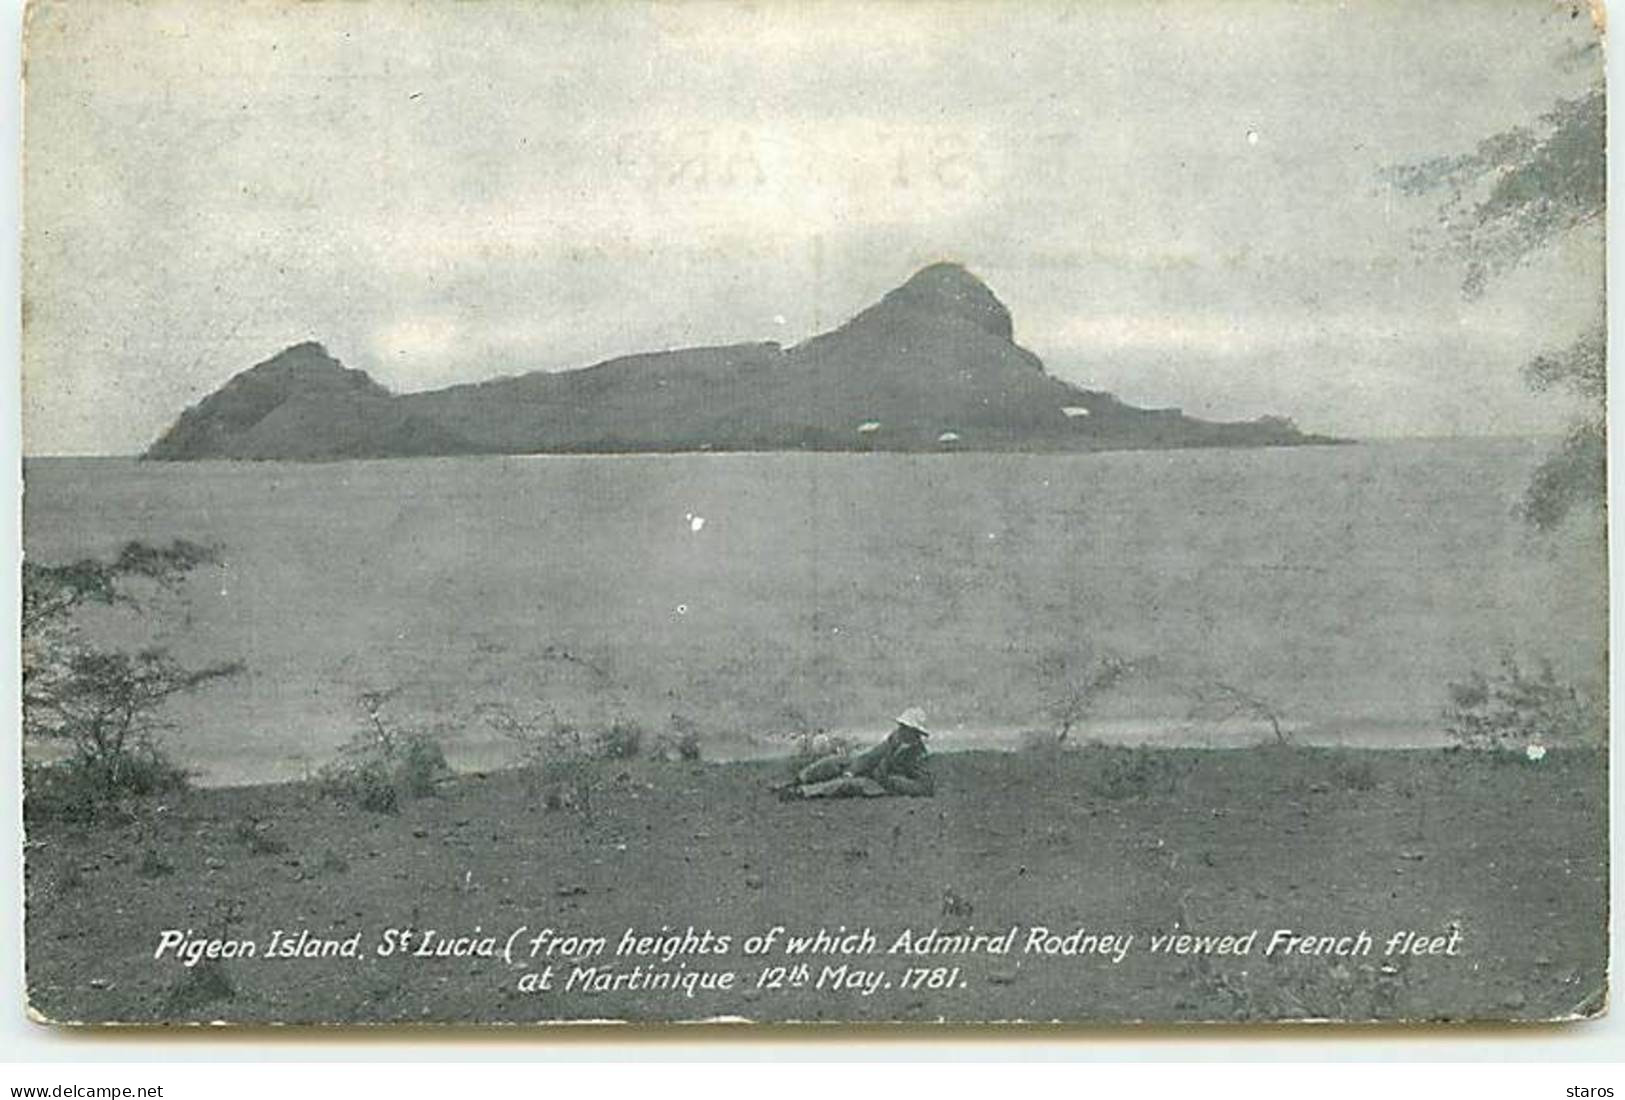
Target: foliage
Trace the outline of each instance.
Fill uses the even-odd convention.
[[[38,727],[49,723],[51,735],[69,741],[72,753],[68,765],[108,795],[122,791],[141,795],[173,786],[180,773],[167,764],[158,745],[158,735],[170,726],[157,713],[169,697],[194,690],[212,681],[236,675],[244,668],[236,661],[196,669],[185,669],[161,650],[149,650],[135,655],[88,650],[66,656],[64,674],[49,695],[35,698],[34,715]]]
[[[569,809],[580,814],[590,822],[593,816],[593,792],[597,782],[591,749],[578,727],[562,722],[555,722],[549,727],[538,772],[544,807],[548,810]]]
[[[1491,676],[1475,669],[1466,680],[1449,684],[1450,703],[1444,713],[1447,731],[1458,744],[1468,748],[1519,749],[1531,744],[1572,745],[1602,738],[1606,723],[1604,711],[1574,686],[1558,679],[1549,661],[1542,660],[1533,672],[1522,667],[1508,654],[1501,659],[1499,672]]]
[[[338,758],[320,770],[319,781],[328,794],[348,800],[368,812],[396,813],[404,799],[432,796],[440,779],[450,772],[442,746],[434,730],[414,728],[398,729],[385,718],[384,707],[392,692],[365,692],[358,699],[366,717],[363,726],[339,751]]]
[[[1520,514],[1540,531],[1552,531],[1578,506],[1603,504],[1607,494],[1606,395],[1607,375],[1606,334],[1600,324],[1559,355],[1538,357],[1525,368],[1525,378],[1535,391],[1563,389],[1581,400],[1586,410],[1574,420],[1561,446],[1536,469],[1520,506]]]
[[[1606,205],[1605,94],[1600,84],[1579,97],[1560,101],[1532,127],[1520,127],[1486,138],[1472,153],[1435,159],[1390,170],[1388,177],[1402,191],[1416,195],[1445,191],[1439,212],[1450,250],[1465,261],[1464,293],[1469,297],[1481,296],[1489,281],[1561,237],[1584,226],[1601,226]],[[1585,407],[1571,425],[1562,446],[1536,470],[1518,511],[1537,530],[1552,531],[1580,504],[1602,506],[1606,498],[1606,340],[1601,319],[1560,356],[1536,358],[1525,370],[1527,382],[1536,390],[1563,388],[1582,400]]]
[[[44,765],[25,761],[23,769],[23,818],[29,822],[52,820],[84,825],[109,817],[127,817],[118,805],[107,801],[99,788],[67,764]]]
[[[1578,98],[1561,100],[1532,127],[1519,127],[1485,138],[1471,153],[1442,157],[1389,170],[1387,177],[1400,191],[1414,195],[1445,191],[1439,214],[1452,250],[1465,260],[1464,292],[1476,298],[1493,278],[1569,231],[1602,220],[1606,187],[1604,91],[1599,85]]]
[[[81,757],[73,756],[54,764],[28,764],[24,770],[24,816],[31,821],[56,820],[85,824],[96,822],[127,822],[131,815],[118,803],[118,796],[142,797],[185,789],[189,775],[156,746],[132,747],[121,763],[116,786],[109,788],[106,771],[87,765]]]
[[[396,779],[397,786],[408,795],[415,798],[426,797],[434,793],[439,780],[450,772],[440,741],[432,734],[425,731],[414,731],[406,735],[401,743]]]
[[[1064,742],[1074,727],[1085,718],[1101,698],[1138,669],[1136,663],[1113,655],[1107,655],[1096,658],[1055,650],[1039,661],[1039,672],[1042,679],[1050,685],[1046,711],[1057,727],[1055,738],[1056,742]]]
[[[167,759],[160,747],[161,734],[170,726],[160,715],[167,700],[240,673],[244,666],[235,660],[190,669],[159,648],[149,648],[134,654],[97,649],[82,642],[73,612],[90,604],[144,609],[143,589],[176,592],[187,574],[204,563],[217,560],[215,550],[178,539],[165,548],[129,541],[111,560],[83,559],[63,566],[25,562],[22,573],[22,652],[24,731],[27,737],[65,742],[70,753],[59,766],[29,769],[31,812],[50,811],[85,820],[95,815],[95,806],[123,794],[145,795],[184,784],[184,772]]]
[[[321,776],[323,787],[332,795],[348,800],[360,808],[370,812],[392,814],[398,812],[400,801],[399,792],[384,765],[373,761],[347,763],[328,767]]]
[[[1524,368],[1526,381],[1535,390],[1565,389],[1582,399],[1600,405],[1606,400],[1607,387],[1606,331],[1597,326],[1558,356],[1539,356]]]
[[[25,639],[45,624],[64,619],[73,609],[88,602],[106,605],[138,603],[125,582],[139,578],[173,591],[186,575],[204,563],[218,562],[218,550],[178,538],[165,548],[130,540],[111,561],[87,558],[64,565],[46,565],[24,560],[22,571],[22,629]]]
[[[698,726],[693,720],[684,715],[674,713],[671,717],[669,730],[661,735],[659,742],[659,750],[662,757],[675,759],[686,762],[699,762],[702,757],[702,748]]]
[[[546,810],[570,809],[591,821],[596,774],[591,743],[576,726],[561,720],[550,711],[522,718],[506,706],[492,703],[481,707],[484,720],[515,746],[530,798],[540,800]]]
[[[1606,498],[1606,474],[1607,447],[1603,420],[1600,415],[1572,425],[1558,449],[1544,460],[1534,473],[1519,505],[1519,514],[1537,529],[1548,532],[1557,528],[1578,506],[1601,507]]]

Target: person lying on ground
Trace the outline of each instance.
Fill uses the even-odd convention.
[[[880,743],[856,755],[836,754],[823,757],[801,768],[794,779],[773,788],[784,798],[876,797],[888,795],[929,796],[934,794],[934,783],[927,761],[925,715],[920,707],[911,707],[898,716],[893,731]]]

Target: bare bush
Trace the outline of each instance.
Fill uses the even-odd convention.
[[[479,708],[483,719],[514,746],[529,798],[540,801],[546,811],[567,810],[579,813],[590,822],[593,815],[593,793],[596,782],[592,742],[574,725],[562,720],[549,709],[523,717],[504,704],[488,703]]]
[[[1188,715],[1190,719],[1202,719],[1218,723],[1239,719],[1256,721],[1269,725],[1276,744],[1285,745],[1290,743],[1290,735],[1285,731],[1280,710],[1273,702],[1251,691],[1223,681],[1207,680],[1196,685],[1192,690],[1194,701]]]
[[[702,748],[698,726],[693,720],[682,714],[674,713],[671,717],[669,730],[662,734],[659,740],[659,752],[662,757],[687,762],[699,762],[702,757]]]
[[[384,708],[393,692],[364,692],[358,699],[366,717],[362,728],[340,749],[338,757],[319,771],[318,778],[324,790],[371,812],[395,813],[404,799],[432,796],[441,780],[451,774],[437,729],[395,726],[385,717]]]
[[[1101,699],[1138,669],[1136,662],[1110,654],[1098,657],[1055,650],[1039,662],[1039,676],[1048,686],[1047,713],[1056,725],[1055,742],[1065,742],[1076,725],[1086,718]]]
[[[1606,729],[1606,711],[1572,684],[1558,679],[1550,662],[1542,659],[1533,671],[1522,667],[1512,655],[1502,656],[1498,672],[1490,675],[1475,669],[1466,680],[1448,684],[1450,702],[1444,712],[1447,733],[1464,748],[1507,749],[1530,745],[1573,745],[1600,740]]]
[[[645,735],[645,731],[642,725],[630,719],[617,718],[606,728],[600,730],[594,735],[593,744],[595,755],[608,760],[628,760],[637,758],[642,751]]]
[[[166,548],[130,541],[109,561],[86,558],[63,566],[24,562],[21,625],[24,730],[26,737],[65,742],[70,752],[62,764],[27,769],[29,814],[64,814],[77,817],[94,816],[98,806],[123,795],[143,795],[184,785],[186,775],[161,749],[161,735],[171,727],[161,714],[169,699],[241,673],[242,662],[221,662],[201,668],[187,668],[159,647],[130,653],[97,649],[83,641],[74,613],[85,605],[122,606],[139,611],[150,610],[153,594],[178,592],[187,574],[206,562],[218,560],[215,550],[179,539]]]

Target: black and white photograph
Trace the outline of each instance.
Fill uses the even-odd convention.
[[[21,739],[25,1010],[38,1026],[729,1023],[810,1025],[1547,1024],[1573,1027],[1608,1010],[1609,847],[1604,14],[1581,0],[750,2],[36,0],[23,47]]]

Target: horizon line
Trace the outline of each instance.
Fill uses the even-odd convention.
[[[990,454],[1079,455],[1137,452],[1204,451],[1235,449],[1222,446],[1183,446],[1177,447],[1104,448],[1097,450],[979,450],[967,447],[949,451],[862,450],[784,448],[736,450],[708,450],[697,448],[678,450],[469,452],[439,455],[350,457],[327,459],[273,459],[227,458],[156,460],[172,465],[206,462],[320,464],[349,461],[396,461],[404,459],[547,457],[589,457],[702,455],[711,456],[766,454],[838,455],[843,454],[881,455]],[[1308,434],[1325,434],[1341,443],[1436,442],[1475,440],[1533,441],[1563,438],[1562,431],[1526,432],[1338,435],[1316,431]],[[21,461],[64,459],[91,460],[144,460],[142,452],[21,452]],[[1243,448],[1294,450],[1314,447],[1309,444]]]

